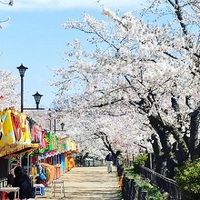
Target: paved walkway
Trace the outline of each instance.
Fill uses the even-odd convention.
[[[78,200],[121,200],[121,192],[118,186],[118,179],[115,167],[112,173],[107,173],[107,170],[105,166],[102,167],[76,167],[61,176],[60,179],[64,180],[65,190],[66,197],[63,197],[63,199]],[[45,188],[45,194],[43,197],[37,196],[37,200],[48,199],[54,200],[56,199],[60,199],[61,197],[60,191],[59,191],[54,195],[57,197],[50,197],[51,195],[51,185],[49,185],[49,186]]]

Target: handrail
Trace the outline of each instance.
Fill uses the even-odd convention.
[[[177,199],[181,199],[182,195],[182,193],[178,187],[176,183],[173,179],[168,178],[146,167],[142,166],[140,166],[140,174],[144,176],[149,179],[150,179],[151,183],[155,184],[155,185],[161,189],[162,189],[166,192],[169,193],[170,197],[173,198]]]
[[[154,174],[158,177],[162,178],[162,179],[167,181],[176,185],[176,181],[172,179],[166,177],[148,168],[143,166],[141,166],[139,167],[151,173],[152,174]]]

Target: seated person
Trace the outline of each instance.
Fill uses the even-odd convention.
[[[43,185],[43,181],[40,176],[37,176],[36,179],[35,184],[33,185],[35,189],[35,194],[38,195],[39,194],[40,195],[44,195],[45,192],[44,187],[46,186]]]
[[[47,180],[46,176],[43,172],[42,168],[40,164],[36,164],[37,169],[37,173],[39,174],[38,180],[40,180],[43,185],[46,186],[46,180]]]
[[[39,175],[38,177],[37,175],[36,180],[35,184],[36,183],[37,184],[42,184],[42,180]]]
[[[15,175],[15,177],[13,181],[13,187],[18,187],[20,188],[19,193],[19,195],[20,199],[24,199],[33,198],[35,197],[34,190],[31,184],[31,181],[27,174],[24,173],[22,168],[18,166],[19,167],[16,167],[14,171]],[[12,200],[14,199],[14,193],[12,192],[8,194],[9,199]]]

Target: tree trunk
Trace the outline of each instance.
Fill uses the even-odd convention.
[[[198,151],[199,147],[198,149],[199,144],[198,135],[199,129],[200,113],[200,106],[192,113],[191,114],[191,123],[190,136],[189,145],[191,157],[192,160],[194,160],[197,155],[199,157]]]
[[[162,146],[163,156],[164,158],[156,160],[159,162],[162,160],[163,164],[166,163],[165,165],[167,169],[167,171],[162,173],[162,174],[166,174],[168,177],[172,178],[174,174],[174,169],[175,167],[183,165],[183,164],[187,159],[189,155],[189,151],[185,142],[181,134],[176,128],[174,125],[162,120],[158,115],[150,115],[149,118],[150,123],[158,135]],[[171,148],[173,147],[169,140],[169,137],[171,133],[176,141],[176,148]],[[156,165],[161,165],[161,163],[156,163]],[[158,154],[158,151],[154,153]],[[161,154],[160,153],[160,158],[161,158]]]

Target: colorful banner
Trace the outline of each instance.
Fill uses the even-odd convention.
[[[16,144],[25,145],[25,144],[29,145],[31,144],[30,131],[29,127],[28,122],[26,119],[26,115],[17,111],[13,109],[6,109],[0,112],[0,120],[1,118],[0,125],[0,130],[1,128],[0,135],[0,147],[4,147],[5,145],[9,145]]]

